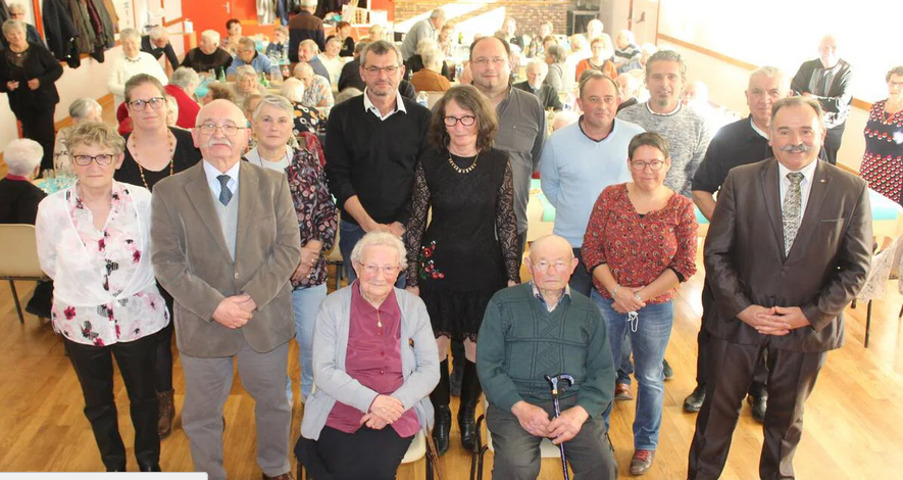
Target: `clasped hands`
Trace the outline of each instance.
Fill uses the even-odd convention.
[[[223,299],[217,307],[213,315],[213,320],[230,329],[236,329],[242,327],[253,317],[253,313],[257,307],[256,303],[248,294],[242,293],[241,294],[230,296]]]
[[[636,312],[647,306],[639,292],[645,287],[621,287],[615,289],[615,291],[612,295],[614,301],[612,307],[616,312],[624,314],[631,312]]]
[[[522,428],[534,436],[550,438],[553,443],[557,445],[572,439],[578,434],[589,416],[583,407],[578,405],[567,409],[561,413],[559,417],[550,419],[548,414],[544,409],[521,400],[512,406],[511,411],[518,420]]]
[[[40,84],[40,80],[38,78],[34,78],[27,81],[27,85],[30,90],[35,90],[39,88]],[[21,82],[17,81],[7,81],[7,89],[10,91],[14,91],[19,88]]]
[[[387,395],[378,395],[371,404],[369,411],[361,419],[360,423],[365,425],[370,429],[380,430],[399,419],[405,410],[400,400]]]
[[[291,280],[294,282],[298,282],[310,275],[311,270],[316,264],[319,259],[321,250],[320,245],[309,245],[301,248],[301,258],[298,265],[292,275]]]
[[[780,336],[789,334],[791,330],[811,325],[809,321],[800,308],[795,306],[789,307],[773,306],[775,307],[765,307],[758,305],[751,305],[737,315],[740,320],[756,329],[758,333],[765,335],[771,335]]]

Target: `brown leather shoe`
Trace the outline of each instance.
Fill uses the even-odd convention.
[[[173,420],[175,415],[174,398],[173,399],[174,391],[170,390],[166,392],[157,392],[157,396],[159,407],[158,429],[158,433],[161,439],[165,438],[171,433]]]
[[[264,473],[262,476],[263,480],[293,480],[293,477],[290,471],[276,476],[269,476]]]
[[[643,475],[647,473],[653,464],[654,450],[636,450],[630,462],[629,473],[635,476]]]
[[[628,400],[632,400],[633,398],[630,391],[630,385],[623,383],[616,383],[614,393],[614,399],[620,401]]]

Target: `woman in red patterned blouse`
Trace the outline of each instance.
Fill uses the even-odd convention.
[[[671,164],[668,141],[657,133],[647,132],[634,137],[628,147],[628,161],[633,181],[608,187],[600,195],[594,207],[588,224],[582,249],[583,262],[593,276],[595,288],[591,296],[600,308],[608,326],[613,359],[617,365],[621,357],[621,344],[625,333],[630,335],[638,389],[634,433],[635,450],[630,469],[632,475],[645,474],[651,466],[657,444],[663,404],[663,373],[662,364],[673,321],[673,299],[678,285],[695,273],[696,239],[697,224],[692,202],[662,184]]]

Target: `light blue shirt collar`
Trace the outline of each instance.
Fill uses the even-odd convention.
[[[223,174],[214,166],[206,160],[203,160],[203,166],[207,181],[214,198],[218,198],[221,191],[221,184],[217,177]],[[224,173],[231,178],[226,184],[234,196],[238,191],[239,183],[239,173],[241,161],[240,160],[228,170]]]

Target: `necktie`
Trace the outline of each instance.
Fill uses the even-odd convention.
[[[221,185],[221,191],[219,195],[219,201],[223,204],[221,205],[227,206],[233,196],[233,194],[227,185],[230,178],[228,175],[219,175],[217,178]]]
[[[782,214],[782,218],[784,234],[784,245],[785,255],[789,254],[792,245],[798,232],[802,214],[801,207],[801,182],[804,177],[802,173],[798,172],[792,172],[787,174],[790,184],[783,203]]]

